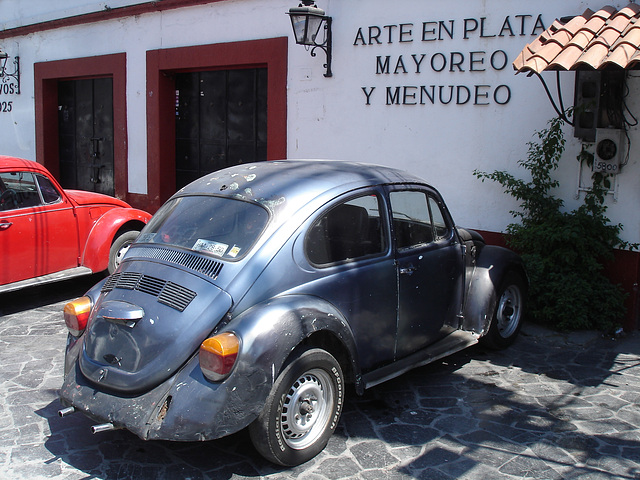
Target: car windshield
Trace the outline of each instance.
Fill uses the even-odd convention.
[[[135,243],[149,243],[178,246],[231,260],[242,258],[256,241],[268,222],[269,216],[267,210],[257,205],[243,201],[228,198],[211,196],[187,196],[171,199],[157,212],[142,232]]]

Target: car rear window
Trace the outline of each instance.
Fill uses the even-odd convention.
[[[211,196],[186,196],[170,200],[157,212],[138,238],[136,243],[150,243],[176,246],[231,260],[239,259],[247,254],[264,229],[269,219],[269,212],[259,205],[235,199]]]

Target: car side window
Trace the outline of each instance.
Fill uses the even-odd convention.
[[[432,222],[434,231],[434,240],[439,241],[443,239],[449,238],[450,234],[450,229],[447,224],[439,202],[433,197],[429,196],[429,205],[432,218]]]
[[[355,198],[340,204],[332,208],[319,218],[308,231],[305,243],[305,249],[307,257],[311,263],[320,266],[328,265],[361,258],[382,253],[387,249],[385,232],[380,213],[380,201],[377,195],[372,194]]]
[[[50,180],[46,177],[42,175],[36,174],[36,178],[42,195],[42,198],[45,204],[50,204],[58,202],[61,198],[61,194],[59,192]]]
[[[405,191],[390,191],[390,197],[396,246],[399,249],[410,248],[435,242],[448,237],[449,229],[439,204],[435,198],[422,191],[409,190]]]
[[[0,173],[0,210],[11,210],[36,206],[40,205],[41,202],[34,176],[31,172],[9,172],[5,173]]]

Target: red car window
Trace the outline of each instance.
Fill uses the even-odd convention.
[[[37,206],[42,204],[34,176],[31,172],[9,172],[7,173],[0,173],[0,177],[4,190],[0,195],[0,207],[3,211]]]
[[[61,200],[61,195],[50,180],[42,175],[36,174],[36,178],[38,182],[44,203],[49,204],[55,203]]]

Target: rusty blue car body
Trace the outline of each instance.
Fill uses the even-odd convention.
[[[302,160],[263,162],[232,167],[205,176],[177,192],[152,219],[128,251],[117,271],[87,293],[91,309],[86,329],[69,335],[61,397],[65,414],[79,410],[100,423],[95,429],[126,428],[143,439],[187,441],[217,439],[249,427],[256,447],[269,461],[292,466],[307,460],[323,449],[337,422],[342,406],[345,382],[354,385],[356,393],[483,340],[491,347],[506,347],[517,335],[522,319],[527,278],[520,258],[508,249],[487,245],[477,233],[456,226],[439,192],[416,176],[392,168],[347,162]],[[208,379],[203,362],[203,341],[229,333],[238,346],[228,373]]]

